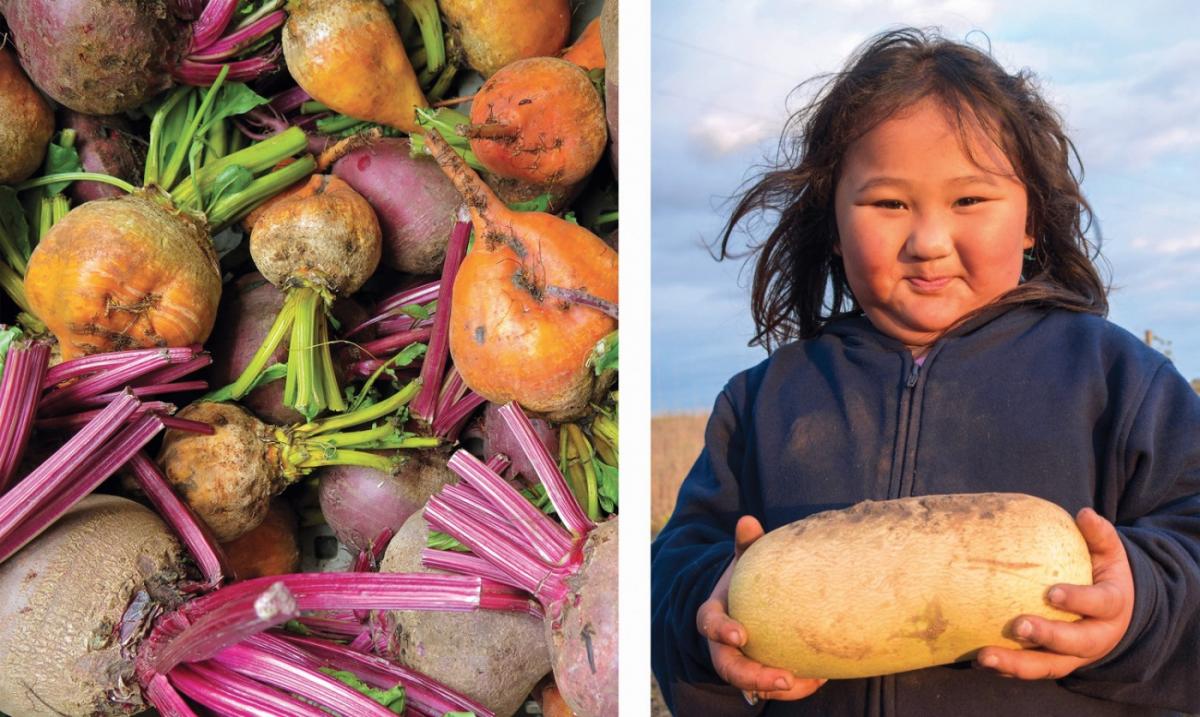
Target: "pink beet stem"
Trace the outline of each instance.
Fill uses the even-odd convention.
[[[425,509],[425,518],[430,527],[450,535],[469,548],[477,555],[486,559],[510,576],[506,583],[519,585],[522,590],[535,594],[543,584],[546,575],[551,572],[551,567],[538,559],[524,547],[464,511],[457,510],[435,497],[428,502]]]
[[[69,440],[56,452],[0,498],[0,538],[6,537],[45,502],[59,492],[77,471],[89,461],[96,446],[101,445],[117,432],[139,405],[138,399],[127,393],[115,400]]]
[[[223,37],[198,51],[193,51],[187,59],[200,62],[223,61],[234,57],[242,51],[279,27],[286,21],[287,15],[282,11],[277,11],[267,15],[240,29]]]
[[[544,561],[552,565],[561,563],[571,550],[573,542],[572,537],[551,519],[535,507],[512,486],[467,451],[459,450],[450,459],[447,466],[466,481],[496,507],[520,532],[520,537],[530,545]]]
[[[171,383],[212,363],[212,356],[207,353],[202,353],[184,362],[179,362],[147,374],[132,382],[132,386],[141,386]]]
[[[313,669],[293,663],[260,649],[243,645],[234,645],[226,649],[213,658],[215,662],[233,671],[294,694],[315,704],[341,714],[368,717],[395,717],[394,713],[373,700],[332,678]]]
[[[438,716],[455,711],[472,711],[479,717],[495,717],[494,713],[481,704],[423,674],[373,655],[365,654],[344,646],[318,639],[289,635],[284,635],[282,639],[300,646],[324,659],[329,666],[353,672],[360,678],[381,688],[399,681],[405,685],[407,699],[412,702],[413,707]]]
[[[394,315],[394,311],[402,306],[415,305],[422,305],[439,298],[441,282],[439,280],[403,290],[382,300],[375,308],[376,318],[386,318]]]
[[[355,638],[364,630],[361,623],[357,621],[310,616],[302,616],[298,620],[303,626],[317,632],[340,638]]]
[[[510,403],[498,409],[500,414],[533,466],[538,477],[545,488],[556,511],[569,530],[577,536],[586,536],[595,526],[582,510],[566,483],[554,460],[537,437],[529,420],[517,404]]]
[[[170,393],[207,390],[208,386],[208,381],[197,380],[191,381],[151,385],[131,386],[130,390],[135,396],[142,398]],[[82,407],[101,406],[106,405],[120,392],[108,392],[76,401],[75,406]]]
[[[155,708],[161,717],[198,717],[195,713],[163,675],[155,675],[146,687],[144,691],[148,700]]]
[[[470,554],[447,550],[438,550],[426,548],[421,550],[422,566],[467,575],[475,575],[493,580],[520,589],[521,585],[515,585],[509,575],[486,560]]]
[[[486,403],[486,399],[473,391],[469,390],[465,395],[444,412],[438,414],[433,427],[434,434],[450,441],[456,440],[458,435],[473,412],[480,406]]]
[[[216,663],[207,662],[191,665],[182,665],[173,670],[169,677],[171,683],[190,698],[219,715],[249,715],[255,717],[270,717],[280,715],[300,717],[330,717],[327,712],[292,697],[284,692],[238,674]]]
[[[210,0],[205,6],[200,16],[192,26],[192,38],[191,47],[192,51],[206,47],[218,39],[228,26],[234,15],[238,4],[238,0]]]
[[[50,368],[43,379],[41,388],[48,389],[68,379],[117,367],[127,366],[130,362],[147,356],[166,355],[167,363],[174,364],[190,361],[202,348],[198,345],[187,347],[135,349],[96,354],[66,361]]]
[[[93,375],[64,388],[51,390],[43,398],[39,405],[39,414],[47,416],[65,412],[64,410],[78,406],[81,401],[127,384],[134,379],[169,362],[165,354],[160,353],[136,358],[123,365]]]
[[[432,423],[448,355],[448,335],[451,309],[449,301],[440,301],[435,316],[435,321],[421,375],[423,389],[411,405],[413,415]],[[472,223],[468,221],[459,221],[454,226],[448,243],[438,295],[445,298],[451,296],[454,280],[465,256]]]
[[[268,105],[271,109],[282,115],[288,114],[297,109],[305,102],[312,100],[311,96],[302,88],[297,86],[273,96]]]
[[[95,489],[148,443],[163,427],[158,415],[148,414],[138,419],[89,456],[87,462],[66,477],[66,487],[58,486],[54,492],[43,492],[28,504],[37,510],[18,523],[5,523],[6,534],[0,542],[0,563],[9,558]]]
[[[166,674],[181,662],[196,662],[209,659],[221,651],[253,635],[297,617],[299,613],[295,601],[282,582],[274,582],[261,591],[248,605],[245,601],[233,601],[224,603],[201,616],[164,644],[158,645],[147,664],[155,673]]]
[[[390,335],[364,344],[360,347],[371,356],[386,356],[402,349],[413,343],[429,341],[432,329],[428,328],[421,328]],[[426,356],[425,362],[429,361]]]
[[[212,435],[216,432],[213,426],[199,421],[166,416],[161,419],[165,427],[176,430],[207,435]]]
[[[50,351],[50,345],[40,342],[13,344],[7,354],[3,376],[0,380],[0,494],[3,494],[20,465],[29,437],[39,397],[41,381],[47,370]]]
[[[226,82],[247,82],[276,69],[276,61],[278,57],[277,49],[266,56],[261,56],[224,64],[208,64],[185,59],[173,70],[173,75],[182,83],[195,86],[207,86],[213,83],[224,67],[229,66],[229,71],[226,77]]]
[[[224,553],[206,525],[195,514],[188,505],[179,498],[163,476],[158,467],[143,451],[139,451],[130,462],[136,480],[157,511],[172,528],[175,534],[184,544],[201,570],[209,587],[216,588],[230,571]]]
[[[102,409],[94,409],[88,411],[42,419],[35,419],[34,426],[40,430],[49,430],[76,429],[86,425],[97,416],[102,413]],[[149,413],[169,414],[176,410],[174,404],[158,401],[142,402],[136,409],[133,415],[140,416]]]
[[[377,325],[377,336],[381,338],[391,334],[403,332],[411,330],[427,328],[432,331],[435,323],[434,319],[419,319],[402,314],[388,318]]]

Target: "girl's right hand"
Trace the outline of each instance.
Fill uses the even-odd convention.
[[[728,591],[732,573],[738,559],[747,547],[765,533],[758,520],[751,516],[744,516],[739,519],[735,531],[735,557],[718,582],[710,596],[700,607],[697,613],[697,628],[707,639],[712,662],[718,675],[728,683],[742,690],[752,704],[758,699],[795,700],[809,696],[825,683],[824,679],[797,678],[790,671],[765,666],[747,657],[741,650],[746,640],[746,632],[742,625],[728,616],[727,609]]]

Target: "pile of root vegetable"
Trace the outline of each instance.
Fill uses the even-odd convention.
[[[417,716],[617,715],[618,310],[617,281],[617,7],[608,0],[0,0],[0,712],[4,715],[413,715]]]

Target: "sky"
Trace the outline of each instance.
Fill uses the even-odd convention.
[[[753,176],[753,168],[773,158],[786,117],[801,106],[805,95],[791,91],[811,76],[837,70],[859,44],[882,30],[905,25],[941,27],[948,37],[990,47],[995,58],[1010,72],[1028,68],[1036,74],[1044,95],[1059,111],[1084,163],[1083,187],[1100,226],[1112,289],[1109,319],[1140,337],[1152,330],[1154,346],[1170,356],[1186,378],[1200,378],[1200,151],[1200,23],[1190,2],[1097,3],[1018,0],[841,0],[837,2],[745,0],[741,2],[654,0],[651,10],[651,133],[652,235],[651,254],[652,410],[655,414],[709,409],[728,377],[765,359],[764,350],[746,346],[754,331],[749,312],[750,269],[737,260],[713,261],[707,246],[718,236],[740,185]],[[738,241],[767,233],[760,227]]]

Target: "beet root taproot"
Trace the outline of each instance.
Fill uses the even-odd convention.
[[[203,222],[185,212],[172,210],[148,190],[115,199],[92,201],[75,208],[53,226],[32,253],[24,285],[31,308],[58,339],[64,360],[92,353],[139,347],[179,347],[203,343],[212,331],[220,299],[221,277],[217,258]]]
[[[0,0],[0,14],[4,14],[24,67],[35,84],[51,98],[75,111],[97,115],[116,114],[137,108],[173,84],[171,72],[187,51],[191,38],[185,19],[178,14],[179,3],[168,0]]]
[[[0,566],[0,710],[9,715],[86,717],[135,714],[147,708],[134,674],[135,641],[127,646],[118,637],[128,631],[140,636],[139,623],[159,615],[156,605],[170,610],[183,600],[175,586],[184,578],[181,548],[164,523],[151,510],[124,498],[95,494],[85,498],[38,537]]]

